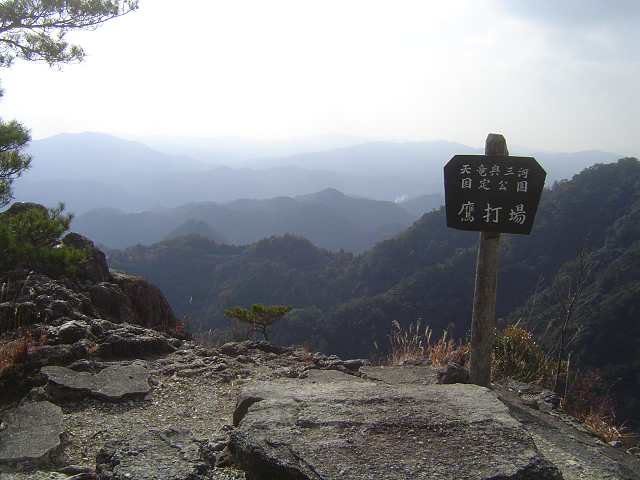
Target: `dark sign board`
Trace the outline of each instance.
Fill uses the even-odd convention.
[[[447,226],[462,230],[525,234],[530,234],[547,173],[533,157],[470,155],[455,155],[444,168],[445,198]]]

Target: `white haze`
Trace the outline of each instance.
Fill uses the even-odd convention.
[[[90,55],[83,64],[66,66],[62,72],[20,61],[0,74],[5,94],[0,113],[4,119],[16,118],[32,128],[36,140],[63,132],[121,132],[134,135],[173,135],[203,137],[238,136],[260,138],[290,138],[319,134],[337,133],[370,138],[420,141],[442,139],[481,148],[488,132],[502,132],[510,144],[563,152],[597,149],[631,157],[640,155],[640,60],[640,2],[633,0],[494,0],[334,1],[313,2],[252,0],[236,2],[141,0],[139,12],[111,21],[97,31],[69,34],[69,40],[80,43]]]

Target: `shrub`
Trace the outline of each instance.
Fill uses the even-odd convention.
[[[547,386],[551,385],[556,364],[543,352],[539,348],[532,339],[532,334],[521,328],[514,326],[509,326],[502,331],[495,329],[493,352],[492,376],[495,381],[510,378],[527,383]]]
[[[624,425],[615,427],[615,405],[609,394],[599,394],[598,390],[604,385],[600,372],[597,370],[589,374],[576,374],[561,403],[561,407],[564,412],[577,418],[601,434],[607,442],[623,439],[628,430]]]
[[[76,266],[90,255],[90,248],[79,249],[60,243],[60,238],[68,229],[73,216],[69,213],[63,215],[64,205],[60,203],[57,207],[47,209],[38,205],[30,205],[23,209],[8,210],[0,215],[0,269],[7,270],[20,266],[49,273],[70,275],[74,273]]]
[[[515,326],[509,326],[502,332],[496,330],[494,340],[494,358],[492,366],[492,375],[495,382],[509,377],[519,381],[550,387],[555,383],[556,372],[562,372],[568,377],[566,361],[560,368],[533,342],[531,333]],[[590,374],[574,374],[572,383],[568,383],[564,396],[561,400],[561,407],[564,412],[580,420],[600,434],[608,442],[615,440],[626,440],[629,429],[623,425],[618,427],[615,422],[615,405],[609,395],[598,393],[603,384],[601,374],[597,371]]]

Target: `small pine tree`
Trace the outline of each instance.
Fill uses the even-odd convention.
[[[254,330],[259,332],[263,335],[265,340],[268,340],[268,328],[287,314],[292,308],[292,306],[281,306],[277,305],[265,306],[260,303],[252,305],[249,310],[237,306],[232,310],[225,310],[225,314],[239,322],[245,323],[253,326]]]

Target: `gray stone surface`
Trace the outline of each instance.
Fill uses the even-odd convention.
[[[560,468],[566,480],[591,480],[595,479],[620,480],[640,480],[640,461],[633,455],[625,453],[625,451],[611,447],[595,436],[585,425],[566,415],[556,412],[549,414],[529,404],[527,394],[521,395],[519,390],[513,391],[496,384],[496,391],[500,398],[509,408],[513,416],[522,423],[534,441],[538,450],[542,452],[546,458]]]
[[[43,464],[55,463],[57,451],[61,444],[61,436],[64,432],[63,421],[63,415],[60,407],[48,402],[35,402],[6,411],[0,418],[0,472],[30,468]]]
[[[346,375],[326,381],[310,373],[309,379],[282,380],[251,384],[241,391],[234,421],[238,425],[232,434],[230,445],[248,480],[327,479],[373,480],[378,479],[562,479],[560,472],[541,456],[529,434],[491,390],[473,385],[436,385],[386,384],[370,381],[358,381]]]
[[[407,365],[387,367],[373,366],[363,366],[359,370],[363,377],[389,384],[406,384],[421,385],[442,384],[469,383],[469,374],[467,370],[453,362],[445,366],[417,365]]]
[[[188,430],[171,428],[149,430],[149,431],[126,440],[105,446],[98,453],[96,470],[97,478],[101,480],[193,480],[204,479],[210,466],[204,457],[201,445]]]
[[[360,372],[366,378],[393,385],[398,384],[429,385],[437,383],[439,371],[429,366],[412,366],[408,365],[399,367],[385,367],[365,366],[360,368]]]
[[[143,397],[150,391],[149,379],[150,373],[148,369],[136,363],[128,365],[119,364],[108,367],[96,374],[92,374],[88,372],[77,372],[66,367],[52,366],[44,367],[40,370],[49,382],[45,389],[55,398],[65,397],[69,394],[81,397],[90,397],[110,401],[115,401],[127,398]]]

